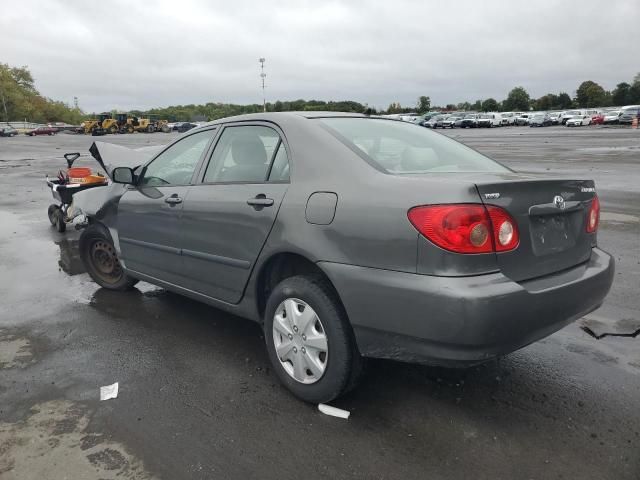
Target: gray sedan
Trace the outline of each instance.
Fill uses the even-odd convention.
[[[125,291],[141,279],[261,323],[269,356],[278,377],[297,397],[310,402],[328,402],[356,385],[366,356],[452,367],[471,366],[511,352],[547,336],[600,306],[611,285],[614,269],[613,258],[596,246],[600,204],[592,180],[531,178],[516,173],[460,143],[407,122],[348,114],[308,112],[255,114],[219,120],[188,132],[148,160],[139,152],[98,143],[90,150],[114,181],[109,186],[77,194],[71,209],[91,219],[80,240],[81,255],[91,277],[104,288]]]

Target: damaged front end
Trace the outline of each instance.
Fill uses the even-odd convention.
[[[67,217],[72,223],[76,229],[81,229],[96,221],[106,221],[116,213],[118,201],[127,190],[128,186],[123,184],[113,182],[113,170],[118,167],[127,167],[135,170],[144,164],[163,148],[163,146],[146,147],[139,149],[132,149],[118,145],[102,142],[94,142],[88,151],[100,165],[110,180],[106,186],[76,193],[73,197],[72,203],[67,210]]]

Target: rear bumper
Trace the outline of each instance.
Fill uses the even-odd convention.
[[[514,351],[551,334],[599,307],[611,286],[614,273],[614,260],[609,254],[595,248],[588,262],[568,270],[529,281],[517,283],[499,273],[468,277],[438,277],[324,262],[318,264],[327,273],[340,295],[353,327],[359,350],[365,356],[453,367],[471,366]]]

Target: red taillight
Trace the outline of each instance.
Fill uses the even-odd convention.
[[[586,229],[588,233],[593,233],[597,230],[599,222],[600,208],[599,199],[595,195],[592,201],[591,206],[588,212]]]
[[[421,206],[412,208],[408,213],[409,220],[419,232],[436,245],[447,250],[464,254],[500,252],[515,249],[519,242],[519,237],[516,223],[507,212],[496,206],[486,206],[479,204],[450,204],[446,205]]]
[[[517,248],[519,241],[519,234],[516,223],[510,215],[506,211],[499,207],[489,205],[486,207],[490,217],[493,228],[493,236],[495,244],[495,248],[497,252],[508,251]]]

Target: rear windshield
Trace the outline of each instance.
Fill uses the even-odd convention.
[[[417,125],[389,120],[365,118],[343,118],[323,118],[318,120],[328,127],[329,131],[364,159],[375,166],[391,174],[416,174],[441,172],[445,173],[456,172],[509,172],[507,168],[471,149],[441,134],[436,133]]]

